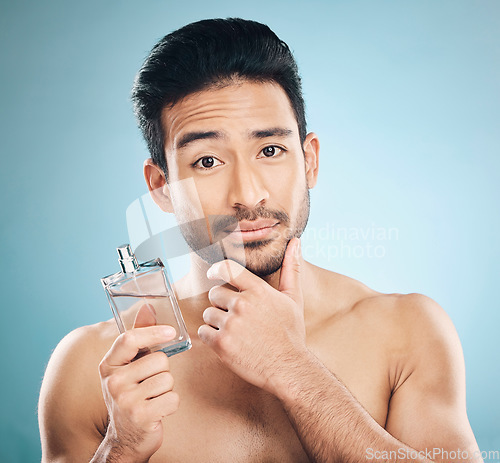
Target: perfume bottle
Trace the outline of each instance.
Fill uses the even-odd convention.
[[[164,344],[158,345],[146,350],[146,352],[161,350],[170,356],[190,349],[191,343],[176,297],[171,285],[165,266],[159,258],[139,264],[129,245],[125,244],[117,248],[121,271],[101,279],[106,294],[120,333],[138,326],[144,326],[164,324],[172,326],[176,329],[176,338]],[[142,350],[138,354],[146,353]]]

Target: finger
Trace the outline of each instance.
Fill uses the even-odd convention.
[[[154,308],[151,304],[144,304],[137,312],[133,326],[133,328],[143,327],[155,325],[157,324],[156,310]],[[133,359],[134,361],[138,359],[143,357],[151,352],[149,348],[141,348]]]
[[[209,325],[215,329],[219,329],[223,328],[227,316],[227,312],[219,308],[213,307],[208,307],[203,313],[203,319],[207,325]]]
[[[103,360],[104,363],[110,366],[120,366],[130,363],[141,349],[147,348],[170,341],[175,338],[176,334],[174,327],[166,325],[158,325],[142,328],[136,328],[125,332],[118,336]]]
[[[226,259],[212,265],[207,272],[208,279],[215,280],[222,280],[230,284],[240,290],[250,289],[258,284],[262,284],[262,280],[257,276],[238,263],[232,260]]]
[[[157,324],[157,320],[156,311],[151,304],[146,304],[141,306],[136,315],[133,327],[136,328],[149,326]]]
[[[280,280],[278,288],[280,292],[287,294],[290,297],[297,303],[302,303],[301,267],[301,257],[300,240],[297,238],[293,238],[288,244],[285,254],[280,275]]]
[[[155,398],[163,394],[170,392],[173,388],[174,383],[174,379],[172,375],[168,372],[162,372],[151,377],[145,380],[140,384],[138,388],[138,392],[142,398],[146,399],[150,399]]]
[[[179,404],[179,397],[177,393],[173,391],[168,392],[146,401],[146,408],[150,414],[147,416],[153,416],[153,420],[159,421],[166,416],[170,415],[177,411]]]
[[[198,331],[198,335],[201,341],[209,346],[214,344],[216,341],[218,337],[219,331],[211,326],[207,324],[204,324],[199,327]]]
[[[123,374],[127,376],[127,381],[134,384],[140,383],[145,380],[158,374],[165,372],[169,372],[169,360],[167,355],[161,351],[156,351],[130,363],[130,364],[123,366],[124,372]]]
[[[218,307],[225,310],[231,310],[233,306],[235,301],[239,296],[239,292],[223,286],[215,286],[210,289],[208,295],[209,299],[213,306]]]

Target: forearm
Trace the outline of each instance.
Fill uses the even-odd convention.
[[[91,463],[149,463],[149,458],[141,460],[128,455],[127,449],[122,446],[118,440],[110,436],[106,435],[106,436],[101,443],[90,462]]]
[[[345,463],[381,460],[382,452],[388,452],[389,458],[383,458],[384,461],[427,462],[431,461],[424,458],[414,458],[418,452],[402,443],[392,436],[373,419],[340,381],[310,352],[306,352],[289,365],[276,381],[274,392],[281,402],[305,450],[312,461],[319,463],[341,462]]]

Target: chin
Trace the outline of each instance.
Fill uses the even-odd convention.
[[[258,276],[261,278],[264,278],[269,276],[277,272],[281,267],[281,263],[277,264],[271,264],[264,266],[256,266],[258,267],[248,266],[247,268],[249,271]]]
[[[287,245],[287,241],[280,244],[275,242],[261,243],[259,246],[258,242],[246,243],[245,246],[245,253],[246,263],[239,262],[243,265],[250,271],[260,277],[266,277],[275,273],[281,268],[283,261]]]
[[[211,265],[224,259],[229,259],[235,261],[256,275],[262,278],[267,277],[275,273],[281,268],[287,246],[291,236],[281,236],[263,240],[258,240],[243,242],[238,242],[221,240],[217,242],[221,245],[219,246],[196,247],[192,244],[201,240],[194,240],[189,234],[185,233],[184,236],[193,251],[206,262]]]

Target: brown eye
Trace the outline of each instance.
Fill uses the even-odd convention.
[[[285,154],[287,150],[286,149],[279,146],[273,145],[269,145],[262,149],[259,155],[262,159],[262,155],[268,158],[276,158],[280,157],[284,154]]]
[[[271,157],[275,155],[276,153],[276,147],[274,146],[268,146],[262,150],[262,153],[267,157]]]
[[[207,170],[207,171],[217,167],[221,165],[223,165],[223,163],[216,158],[212,156],[204,156],[200,158],[193,164],[194,169],[195,168],[201,170]]]
[[[214,163],[215,162],[213,157],[205,157],[201,159],[201,163],[204,168],[209,168],[213,167]]]

